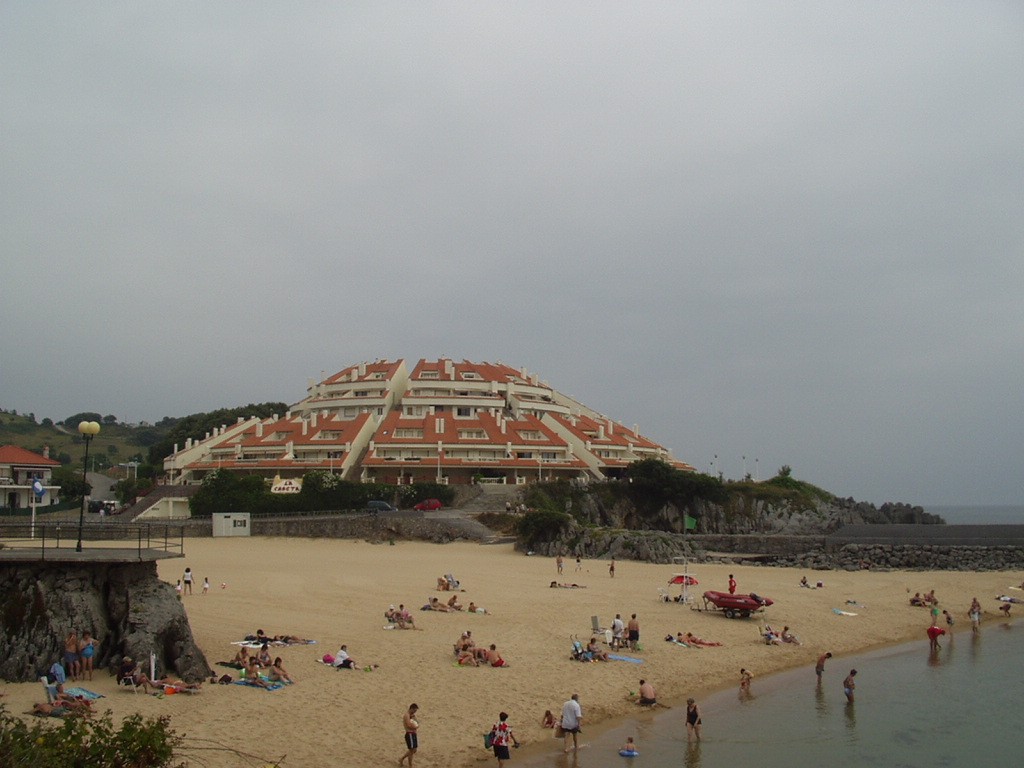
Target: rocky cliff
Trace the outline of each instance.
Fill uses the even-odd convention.
[[[653,515],[642,515],[628,499],[614,498],[598,494],[586,494],[574,508],[575,516],[584,522],[606,527],[636,530],[656,530],[675,533],[683,533],[684,513],[697,520],[696,533],[717,534],[760,534],[823,535],[835,531],[842,525],[864,523],[876,524],[891,523],[942,524],[942,518],[926,513],[921,507],[904,504],[885,504],[880,507],[850,499],[777,499],[767,500],[735,492],[719,503],[698,499],[681,509],[668,503]]]
[[[169,670],[190,683],[212,674],[204,655],[194,641],[184,608],[172,587],[158,580],[154,562],[111,563],[0,563],[0,678],[16,682],[35,680],[63,655],[63,641],[71,630],[89,630],[99,642],[93,667],[114,669],[124,655],[143,662],[156,653],[158,675]]]

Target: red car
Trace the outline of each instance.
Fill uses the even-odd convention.
[[[442,509],[443,505],[438,499],[433,498],[431,499],[426,499],[414,505],[413,509],[419,511],[433,511]]]

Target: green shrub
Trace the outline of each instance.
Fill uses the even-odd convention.
[[[169,718],[144,719],[138,714],[127,716],[116,729],[109,713],[92,718],[68,717],[62,720],[44,719],[29,724],[8,714],[0,704],[0,768],[157,768],[168,766],[183,766],[184,762],[175,763],[175,749],[182,741],[169,727]]]
[[[544,510],[525,514],[519,521],[515,531],[521,542],[528,546],[543,542],[554,541],[571,523],[572,519],[570,515],[562,512]]]

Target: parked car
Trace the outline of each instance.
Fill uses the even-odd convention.
[[[371,500],[367,502],[366,512],[374,516],[381,514],[393,514],[399,512],[393,505],[386,501],[380,500]]]
[[[440,500],[433,498],[429,498],[421,501],[414,505],[412,509],[419,511],[433,511],[442,509],[443,505]]]

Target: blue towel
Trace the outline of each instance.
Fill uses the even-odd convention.
[[[269,682],[269,685],[264,688],[265,690],[272,691],[285,687],[285,684],[281,682]],[[262,687],[254,685],[244,680],[233,681],[235,685],[241,685],[259,688]]]
[[[643,660],[638,658],[618,655],[609,654],[608,657],[610,660],[623,661],[632,663],[637,664],[642,664]]]
[[[75,697],[81,697],[88,700],[93,700],[105,697],[102,695],[79,687],[65,688],[65,694]]]

